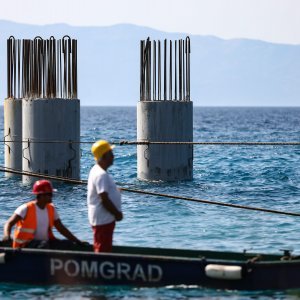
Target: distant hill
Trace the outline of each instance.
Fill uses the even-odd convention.
[[[210,36],[203,36],[191,35],[191,98],[196,106],[300,106],[300,45],[292,45],[276,44],[253,40],[240,39],[226,40]],[[43,26],[27,25],[4,21],[0,21],[0,97],[2,101],[6,96],[6,40],[11,34],[17,38],[33,38],[38,35],[48,39],[52,35],[58,39],[67,34],[73,38],[78,39],[78,89],[81,105],[114,105],[135,106],[139,98],[139,41],[148,37],[152,39],[171,39],[186,38],[186,33],[166,33],[149,28],[126,24],[104,27],[76,27],[60,24]]]

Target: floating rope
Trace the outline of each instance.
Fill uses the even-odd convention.
[[[275,210],[256,207],[247,206],[235,204],[226,203],[215,201],[179,196],[161,193],[152,192],[141,190],[133,189],[122,187],[121,190],[123,191],[141,194],[148,195],[156,196],[180,200],[196,202],[206,204],[229,207],[233,208],[237,208],[255,211],[265,212],[283,215],[294,216],[300,216],[300,213],[288,212]],[[63,177],[49,175],[38,173],[28,172],[10,169],[11,168],[0,167],[0,172],[6,172],[15,174],[24,175],[54,180],[70,183],[77,184],[87,184],[87,180],[81,180],[71,179]],[[123,184],[117,183],[121,186]]]
[[[245,142],[241,141],[233,142],[179,142],[147,141],[115,141],[110,144],[123,146],[124,145],[152,145],[150,144],[157,145],[220,145],[241,146],[299,146],[300,142]],[[96,140],[90,141],[73,141],[67,140],[63,141],[59,140],[47,140],[39,141],[29,140],[31,144],[32,143],[42,143],[47,144],[51,143],[60,144],[64,143],[67,144],[93,144]],[[3,143],[27,143],[28,140],[2,140]]]

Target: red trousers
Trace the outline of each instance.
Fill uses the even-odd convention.
[[[112,250],[113,233],[115,226],[115,221],[112,222],[112,223],[101,225],[92,226],[93,231],[94,235],[94,252],[111,252]]]

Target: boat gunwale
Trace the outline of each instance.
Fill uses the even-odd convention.
[[[252,261],[251,258],[256,258],[259,254],[251,253],[223,252],[199,250],[199,257],[188,257],[177,255],[167,255],[165,254],[161,255],[151,254],[135,253],[131,253],[115,252],[118,248],[122,249],[126,249],[131,248],[137,250],[139,249],[144,250],[146,249],[149,250],[155,249],[157,251],[161,249],[165,251],[189,251],[195,251],[196,254],[198,250],[192,250],[160,248],[129,247],[127,246],[117,246],[114,252],[104,253],[96,253],[91,251],[69,250],[40,249],[30,248],[15,249],[10,247],[0,247],[0,253],[24,253],[31,254],[41,253],[49,255],[50,254],[64,255],[65,256],[72,254],[73,255],[78,255],[86,257],[118,257],[122,258],[126,257],[131,258],[135,258],[158,259],[162,261],[171,261],[169,260],[183,261],[208,262],[228,264],[258,264],[262,265],[271,264],[282,264],[286,263],[288,264],[298,262],[300,263],[300,257],[295,258],[291,257],[291,259],[287,260],[281,260],[282,256],[278,255],[270,254],[261,254],[262,258],[258,260]],[[239,257],[245,255],[244,259],[240,259],[216,258],[213,257],[214,254],[222,255],[223,253],[232,255],[232,256],[236,255]],[[202,251],[204,253],[209,253],[210,257],[203,255],[201,256]],[[264,260],[264,255],[268,256],[270,258]],[[273,255],[275,259],[270,259]]]
[[[178,256],[155,255],[143,254],[133,254],[129,253],[127,254],[114,252],[106,253],[98,253],[86,251],[70,250],[64,250],[42,249],[37,249],[31,248],[16,249],[5,247],[0,247],[0,253],[4,253],[8,252],[13,253],[37,253],[54,254],[67,255],[71,254],[78,255],[93,257],[112,257],[110,256],[117,257],[121,257],[144,258],[154,259],[167,260],[174,260],[179,261],[177,260],[188,261],[202,261],[207,259],[204,257],[194,258]]]

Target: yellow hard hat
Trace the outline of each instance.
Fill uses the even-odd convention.
[[[93,153],[95,160],[99,160],[104,154],[111,150],[115,147],[114,145],[110,145],[106,140],[98,140],[93,144],[91,148],[91,152]]]

